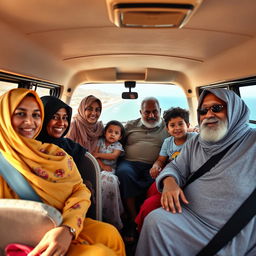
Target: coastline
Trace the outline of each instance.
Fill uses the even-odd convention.
[[[108,102],[104,102],[104,100],[102,100],[102,105],[103,109],[106,109],[114,105],[121,103],[123,100],[124,99],[118,99],[114,98],[109,101]]]
[[[102,96],[104,97],[99,97],[102,103],[102,107],[103,111],[104,111],[109,108],[122,102],[123,102],[123,99],[118,98],[114,97],[106,97]],[[71,106],[73,111],[72,116],[73,117],[77,112],[77,110],[79,106],[79,104],[76,104],[76,106]]]

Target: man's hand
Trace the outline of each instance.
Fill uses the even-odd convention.
[[[195,132],[199,133],[200,131],[199,127],[189,127],[187,131],[190,132]]]
[[[186,204],[188,204],[189,203],[186,198],[182,190],[177,184],[174,178],[172,177],[168,177],[163,180],[164,187],[162,193],[161,200],[161,204],[163,208],[167,211],[171,211],[173,213],[177,213],[175,212],[181,213],[182,211],[182,209],[180,203],[180,199]]]

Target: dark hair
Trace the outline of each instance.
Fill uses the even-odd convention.
[[[173,118],[180,117],[187,123],[185,124],[189,124],[189,111],[185,109],[178,107],[173,107],[169,109],[165,111],[164,110],[163,117],[167,128],[168,124],[168,122]]]
[[[24,97],[31,97],[36,98],[34,94],[33,93],[29,93]]]
[[[113,121],[109,121],[104,128],[104,134],[105,136],[106,131],[110,125],[112,125],[119,126],[121,129],[121,136],[123,140],[125,133],[124,125],[123,127],[122,123],[116,120],[111,120]]]

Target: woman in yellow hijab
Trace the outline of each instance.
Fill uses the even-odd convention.
[[[28,256],[34,256],[40,253],[44,256],[60,256],[67,255],[71,256],[110,255],[125,255],[125,251],[123,242],[117,230],[111,225],[90,219],[85,217],[90,204],[90,192],[83,183],[79,173],[72,159],[64,150],[53,144],[42,143],[33,139],[38,135],[41,129],[44,116],[44,108],[40,99],[35,91],[24,89],[14,89],[0,96],[0,151],[4,158],[20,172],[26,179],[45,204],[51,205],[61,211],[63,219],[62,225],[47,232],[43,238]],[[4,179],[0,175],[0,198],[19,198],[17,194],[11,189]]]

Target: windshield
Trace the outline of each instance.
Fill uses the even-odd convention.
[[[140,117],[140,113],[139,113],[141,101],[146,97],[154,96],[158,99],[160,104],[161,110],[161,115],[166,110],[171,107],[179,107],[188,109],[187,99],[183,91],[179,86],[166,84],[137,84],[135,88],[132,88],[132,91],[138,92],[138,99],[122,99],[121,95],[123,91],[124,92],[128,92],[130,88],[125,88],[123,84],[85,84],[87,85],[82,85],[77,88],[74,93],[70,104],[73,109],[73,115],[77,113],[77,109],[82,99],[87,96],[92,94],[97,97],[102,101],[103,107],[102,113],[100,117],[104,124],[113,119],[117,120],[124,123],[130,120],[136,119]]]

